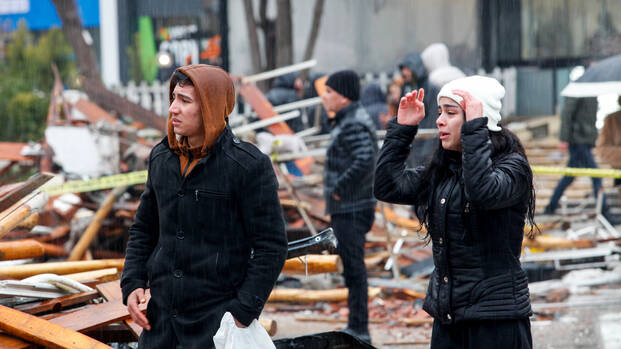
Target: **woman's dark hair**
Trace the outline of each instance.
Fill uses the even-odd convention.
[[[181,71],[175,71],[172,76],[171,79],[171,85],[174,86],[178,85],[182,87],[185,85],[189,85],[193,86],[193,83],[191,79]]]
[[[440,182],[450,175],[449,168],[449,151],[442,148],[440,143],[438,147],[424,171],[423,176],[424,180],[428,182],[430,190],[428,197],[421,197],[419,202],[415,204],[416,213],[422,226],[428,228],[430,217],[429,208],[433,194],[433,188],[437,188]],[[524,148],[517,136],[506,128],[502,127],[500,132],[489,132],[492,146],[492,159],[505,155],[513,153],[517,153],[521,155],[528,161]],[[529,165],[526,169],[527,180],[529,187],[527,198],[527,221],[531,226],[528,237],[533,238],[539,230],[534,221],[535,203],[536,196],[533,181],[533,174]],[[424,239],[429,240],[428,232]]]

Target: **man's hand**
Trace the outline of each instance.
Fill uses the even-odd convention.
[[[481,102],[475,98],[469,93],[465,91],[461,90],[454,90],[451,92],[463,98],[460,104],[461,108],[464,110],[467,122],[473,120],[477,118],[483,117],[483,106]]]
[[[560,142],[558,145],[558,149],[563,151],[567,151],[569,147],[568,143],[566,142]]]
[[[414,126],[418,125],[425,115],[425,107],[423,101],[424,93],[424,89],[420,88],[422,89],[412,91],[401,98],[397,114],[397,120],[398,124],[405,125]]]
[[[340,201],[341,197],[340,199],[340,196],[335,193],[333,193],[332,196],[334,200],[339,201]]]
[[[245,328],[248,327],[244,325],[240,322],[234,317],[233,318],[237,327],[241,328]]]
[[[127,301],[127,307],[131,317],[137,324],[146,330],[150,330],[151,327],[147,318],[142,312],[139,308],[139,304],[145,304],[146,300],[143,288],[138,288],[133,291],[129,294]]]

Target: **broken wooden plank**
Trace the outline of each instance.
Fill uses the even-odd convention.
[[[64,247],[50,244],[45,244],[32,239],[24,239],[20,240],[0,242],[0,261],[5,260],[14,260],[41,257],[45,255],[54,256],[62,256],[66,255]]]
[[[50,180],[55,175],[47,173],[39,173],[29,178],[26,182],[25,182],[12,190],[0,199],[0,212],[3,212],[8,209],[15,204],[41,186]]]
[[[90,281],[94,280],[100,282],[107,282],[119,279],[118,270],[117,268],[104,268],[106,269],[101,269],[89,271],[78,273],[64,275],[64,277],[74,280],[79,282]]]
[[[287,289],[281,288],[273,289],[268,299],[268,302],[284,302],[305,303],[322,301],[325,302],[335,302],[347,300],[348,294],[348,289],[344,288],[324,290]],[[369,287],[368,292],[368,297],[371,298],[378,296],[381,292],[381,288]]]
[[[0,237],[4,235],[13,229],[25,219],[29,217],[32,213],[37,212],[42,209],[47,202],[49,197],[46,193],[39,192],[33,196],[29,197],[24,202],[20,202],[6,210],[2,214],[2,218],[0,218]]]
[[[33,315],[51,311],[52,312],[59,312],[67,307],[86,302],[99,297],[99,293],[93,290],[93,291],[70,295],[53,299],[22,304],[13,307],[17,310]]]
[[[122,291],[120,287],[120,281],[117,280],[100,284],[95,287],[99,292],[106,300],[111,301],[117,300],[122,300]],[[130,331],[135,337],[137,339],[139,338],[144,328],[134,322],[133,319],[127,319],[123,321],[127,327]],[[147,296],[148,298],[151,292],[147,292]],[[146,301],[145,304],[149,304]]]
[[[127,186],[116,187],[116,188],[110,192],[96,213],[92,221],[82,235],[79,240],[70,253],[68,260],[71,261],[78,261],[83,257],[86,250],[90,245],[92,241],[95,237],[104,219],[111,210],[114,203],[118,198],[121,195],[127,190]]]
[[[0,267],[0,276],[7,278],[11,278],[20,279],[44,273],[51,273],[61,275],[88,271],[114,267],[122,271],[124,264],[124,259],[104,259],[102,260],[81,261],[63,262],[54,262],[38,263]]]
[[[69,349],[81,349],[86,348],[99,349],[112,348],[85,335],[55,323],[38,318],[32,315],[28,314],[0,305],[0,329],[10,334],[20,338],[49,348]]]
[[[339,255],[306,255],[296,258],[287,259],[281,273],[299,275],[304,275],[306,274],[311,275],[325,273],[343,273],[343,265]]]
[[[113,323],[122,321],[131,318],[128,310],[121,300],[112,301],[94,305],[90,305],[79,310],[49,320],[50,322],[72,330],[81,332],[94,330],[94,329],[106,326]],[[146,304],[140,304],[139,306],[142,311],[146,311]]]
[[[561,249],[588,248],[595,247],[595,243],[593,241],[585,239],[577,240],[573,240],[559,237],[555,237],[546,235],[537,235],[534,239],[530,239],[525,237],[523,241],[523,247],[534,248],[547,249],[545,250],[554,249]]]

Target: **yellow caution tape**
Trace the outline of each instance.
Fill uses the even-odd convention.
[[[53,186],[47,185],[40,189],[50,195],[58,195],[68,193],[79,193],[112,188],[120,186],[126,186],[145,183],[147,179],[147,170],[139,171],[115,175],[105,176],[95,179],[90,180],[70,181],[60,185]],[[570,168],[541,166],[531,166],[533,174],[546,175],[584,176],[593,177],[602,177],[621,178],[621,170],[615,169]]]
[[[125,186],[145,183],[147,179],[147,170],[139,171],[115,175],[105,176],[90,180],[69,181],[61,185],[51,186],[45,186],[41,187],[41,191],[47,192],[50,196],[71,193],[79,193],[112,188],[120,186]]]
[[[621,178],[621,170],[615,169],[605,169],[583,168],[568,168],[560,167],[538,166],[531,166],[532,170],[534,174],[545,175],[560,175],[576,177],[578,176],[595,177],[602,177]]]

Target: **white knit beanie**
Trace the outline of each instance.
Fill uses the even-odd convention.
[[[496,79],[482,76],[475,75],[457,79],[445,84],[437,95],[438,105],[440,97],[448,97],[461,105],[462,97],[452,93],[453,90],[462,90],[467,92],[482,103],[483,107],[483,116],[488,118],[488,122],[487,126],[490,131],[499,131],[502,129],[498,125],[501,119],[500,110],[502,106],[501,100],[505,94],[505,89]]]

